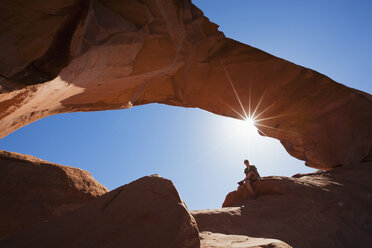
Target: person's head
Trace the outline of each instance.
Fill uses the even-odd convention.
[[[250,166],[250,164],[249,160],[245,159],[247,160],[244,160],[244,164],[248,167]]]

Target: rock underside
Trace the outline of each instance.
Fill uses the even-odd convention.
[[[342,165],[349,166],[372,157],[372,98],[369,94],[344,86],[317,72],[294,64],[228,38],[189,0],[95,0],[89,1],[73,0],[26,1],[0,1],[0,14],[3,18],[0,28],[0,137],[41,118],[58,113],[128,108],[132,106],[150,103],[159,103],[187,107],[197,107],[217,114],[241,119],[247,113],[254,113],[259,120],[257,124],[262,134],[279,139],[290,155],[305,161],[309,167],[328,169]]]

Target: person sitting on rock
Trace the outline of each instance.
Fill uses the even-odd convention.
[[[250,165],[250,163],[248,160],[244,160],[244,164],[246,165],[244,172],[246,176],[242,181],[238,182],[239,185],[243,185],[243,183],[252,195],[253,199],[257,198],[256,197],[256,192],[253,190],[252,183],[256,182],[257,180],[261,181],[261,178],[258,172],[256,167],[254,165]]]

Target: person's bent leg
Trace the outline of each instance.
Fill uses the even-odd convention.
[[[251,182],[257,181],[256,180],[258,179],[256,174],[252,172],[251,172],[247,175],[249,179]]]
[[[253,173],[251,171],[248,175],[248,179],[247,180],[249,183],[249,187],[253,197],[253,199],[256,199],[256,193],[254,189],[253,190],[253,186],[252,183],[257,180],[257,176]]]
[[[246,180],[245,183],[246,188],[249,190],[253,198],[255,199],[256,196],[254,191],[249,180]]]

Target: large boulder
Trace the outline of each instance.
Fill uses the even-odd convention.
[[[253,113],[258,120],[257,125],[261,134],[279,139],[290,155],[306,161],[307,166],[324,169],[352,165],[362,160],[370,160],[372,149],[372,98],[369,94],[344,86],[317,72],[294,64],[266,53],[260,50],[225,37],[216,24],[210,22],[190,0],[95,0],[87,1],[69,0],[27,1],[0,1],[0,14],[3,18],[0,27],[0,137],[41,118],[58,113],[128,108],[132,106],[156,102],[185,107],[198,107],[217,114],[241,119],[246,117],[246,113]]]
[[[303,178],[297,179],[297,177],[301,177],[302,174],[296,175],[291,178],[280,176],[275,176],[263,177],[262,181],[259,181],[252,183],[252,187],[258,197],[266,195],[274,195],[295,194],[299,194],[300,196],[304,196],[312,193],[313,188],[302,182],[305,177],[309,178],[310,184],[313,184],[317,182],[318,178],[317,176],[323,176],[323,171],[319,171],[315,173],[305,174]],[[223,203],[221,207],[230,207],[241,206],[245,204],[248,200],[253,200],[253,197],[250,192],[245,185],[240,185],[237,189],[227,194]]]
[[[51,221],[42,223],[27,230],[21,232],[0,242],[0,247],[9,248],[16,247],[63,248],[68,247],[73,248],[90,247],[111,248],[134,247],[173,248],[199,248],[200,244],[198,228],[194,219],[181,199],[171,181],[154,175],[141,178],[129,184],[120,187],[90,202],[84,206],[72,212],[63,215]]]
[[[108,190],[91,176],[89,172],[76,168],[55,164],[27,155],[23,155],[16,153],[0,151],[0,239],[1,239],[18,231],[36,224],[36,223],[49,220],[64,213],[69,212],[106,193]]]
[[[352,168],[338,168],[333,171],[299,175],[290,178],[282,177],[273,177],[263,178],[262,182],[255,185],[258,195],[257,200],[252,200],[244,188],[238,189],[235,193],[229,194],[224,203],[225,208],[220,209],[191,211],[196,220],[200,231],[207,231],[232,235],[245,235],[251,237],[259,237],[279,239],[294,247],[322,247],[326,248],[347,247],[369,247],[372,243],[372,183],[371,179],[372,163],[355,164]]]

